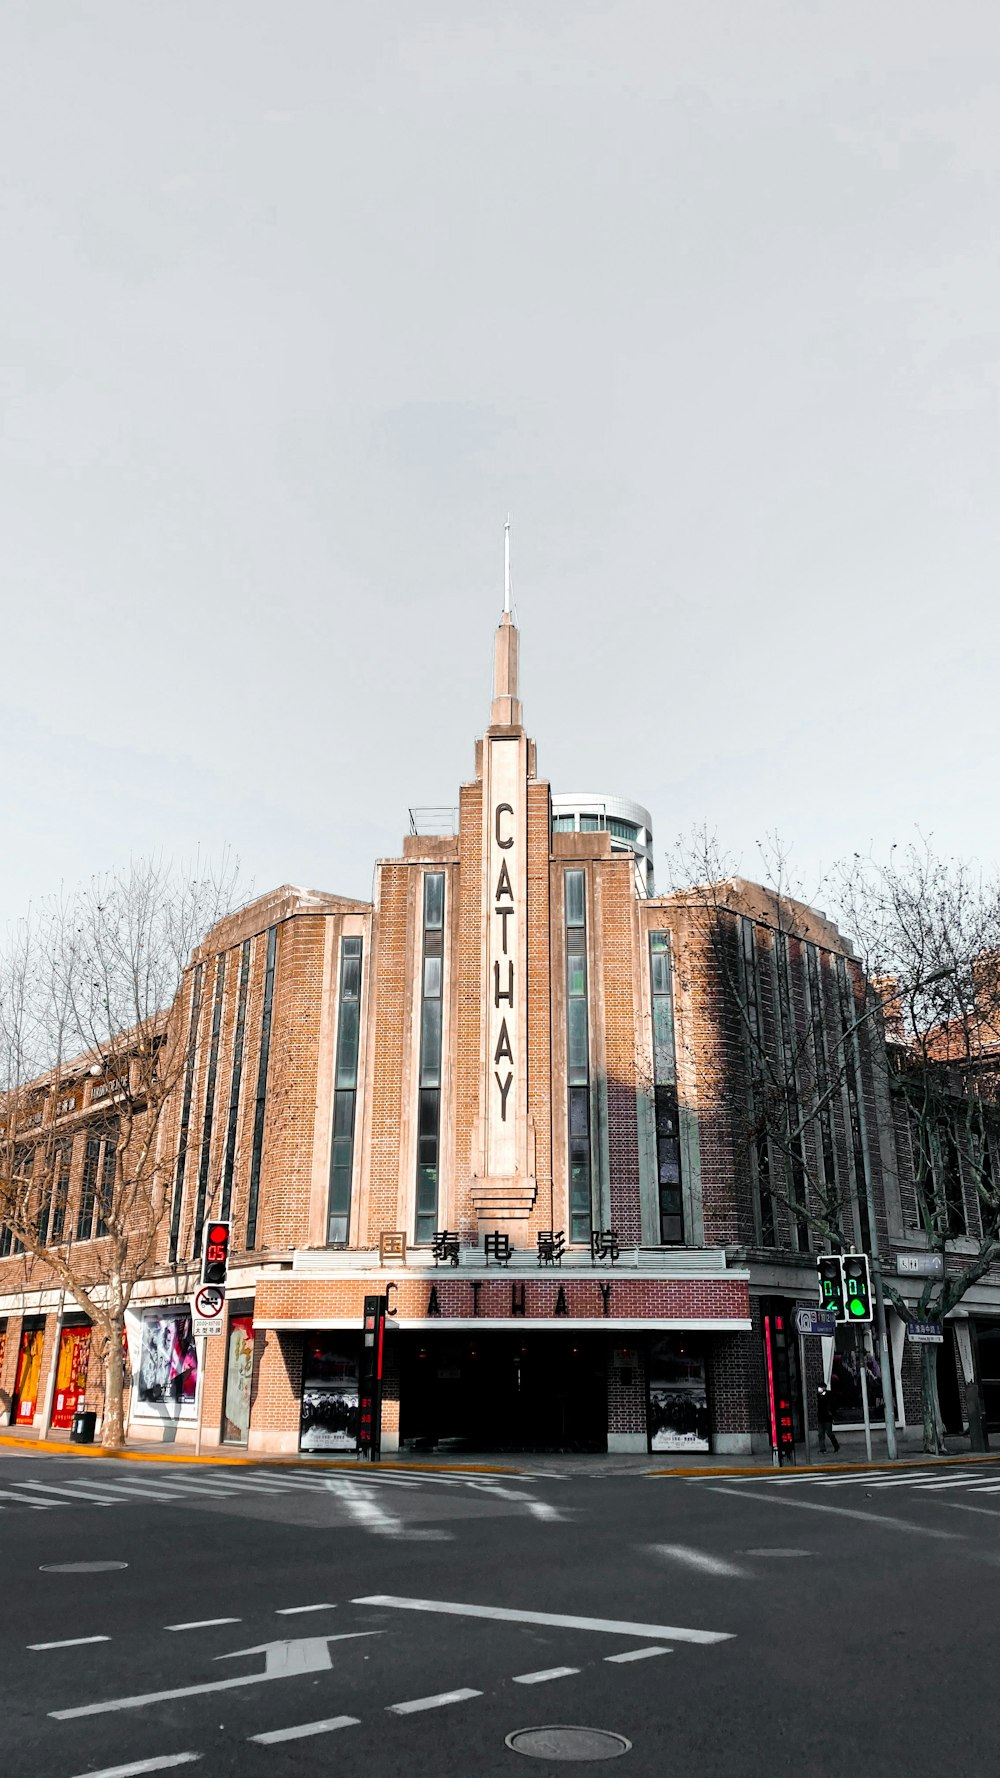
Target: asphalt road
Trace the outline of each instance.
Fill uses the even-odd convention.
[[[662,1778],[773,1778],[944,1771],[994,1778],[1000,1763],[1000,1709],[994,1675],[1000,1524],[1000,1467],[834,1478],[545,1476],[541,1458],[516,1478],[147,1465],[14,1454],[0,1457],[4,1778],[114,1778],[190,1768],[205,1778],[296,1778],[336,1772],[339,1778],[527,1778],[567,1772],[569,1761],[521,1756],[504,1739],[521,1728],[564,1724],[608,1731],[631,1742],[618,1771]]]

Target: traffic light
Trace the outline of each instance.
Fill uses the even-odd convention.
[[[227,1279],[230,1235],[230,1222],[218,1219],[210,1219],[205,1223],[200,1283],[224,1287]]]
[[[845,1305],[844,1278],[841,1255],[827,1254],[818,1257],[820,1305],[824,1312],[835,1317],[839,1323],[849,1319]]]
[[[844,1297],[845,1317],[848,1321],[862,1324],[873,1322],[873,1312],[869,1262],[866,1255],[853,1253],[841,1256],[844,1282]]]

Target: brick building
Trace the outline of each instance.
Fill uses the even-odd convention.
[[[872,1218],[883,1254],[907,1241],[905,1167],[891,1113],[882,1035],[864,1015],[864,985],[850,946],[820,913],[797,905],[794,933],[783,931],[764,890],[738,879],[717,887],[709,922],[701,894],[654,897],[607,830],[559,831],[518,700],[518,633],[507,609],[496,632],[493,704],[452,834],[406,836],[401,857],[378,861],[372,903],[283,887],[225,918],[195,952],[168,1020],[185,1055],[162,1141],[168,1188],[158,1256],[128,1309],[129,1435],[186,1442],[194,1437],[197,1358],[187,1313],[205,1216],[231,1218],[233,1251],[224,1337],[207,1341],[202,1407],[203,1444],[234,1443],[262,1453],[354,1447],[363,1298],[393,1283],[396,1312],[387,1339],[382,1448],[750,1451],[770,1443],[771,1398],[762,1318],[790,1368],[785,1380],[800,1422],[795,1349],[785,1341],[794,1302],[816,1302],[817,1203],[850,1245],[871,1246]],[[85,1324],[41,1271],[19,1255],[0,1231],[0,1405],[19,1423],[63,1427],[78,1400],[99,1407]],[[80,1218],[108,1116],[108,1084],[90,1078],[83,1058],[69,1091],[49,1097],[44,1115],[67,1130],[66,1238],[101,1240]],[[818,1105],[825,1055],[844,1043],[851,1032],[850,1061],[815,1117],[787,1102],[808,1037],[811,1090]],[[796,1144],[775,1143],[759,1101],[774,1083],[761,1060],[794,1054],[783,1110]],[[899,1322],[895,1353],[898,1408],[914,1401]],[[858,1362],[847,1349],[825,1359],[843,1366],[844,1414]]]

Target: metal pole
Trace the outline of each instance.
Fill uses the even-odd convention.
[[[871,1258],[871,1268],[874,1287],[879,1346],[879,1355],[882,1378],[887,1456],[891,1460],[895,1460],[898,1454],[895,1412],[895,1380],[887,1328],[884,1294],[882,1284],[881,1261],[877,1251],[873,1251]],[[877,1240],[873,1233],[873,1249],[877,1248]]]
[[[61,1287],[55,1329],[53,1353],[46,1385],[40,1436],[42,1442],[46,1441],[51,1428],[51,1419],[57,1378],[65,1304],[65,1286]]]
[[[202,1427],[205,1363],[207,1344],[207,1336],[202,1336],[197,1340],[198,1354],[198,1368],[196,1386],[196,1430],[195,1455],[200,1457],[202,1445]]]
[[[865,1362],[865,1330],[858,1328],[859,1337],[858,1346],[860,1379],[863,1405],[866,1456],[868,1462],[872,1462],[872,1445],[869,1400]]]
[[[806,1352],[806,1338],[800,1329],[798,1336],[799,1364],[806,1457],[807,1464],[812,1464],[812,1448],[809,1418],[809,1411],[805,1356]]]

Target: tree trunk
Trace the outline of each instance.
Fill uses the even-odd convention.
[[[927,1343],[921,1347],[921,1364],[923,1431],[923,1448],[926,1453],[941,1454],[944,1449],[937,1388],[937,1346]]]
[[[101,1441],[103,1448],[120,1448],[124,1442],[124,1375],[123,1352],[123,1316],[112,1315],[103,1329],[105,1347],[103,1355],[104,1373],[104,1400]]]

